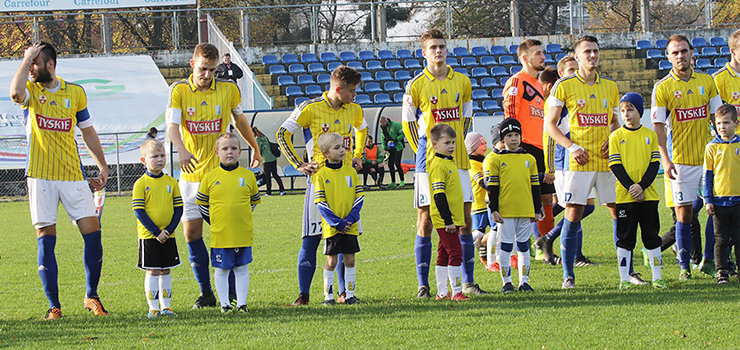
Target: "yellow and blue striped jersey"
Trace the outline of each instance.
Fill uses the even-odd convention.
[[[454,160],[435,156],[427,165],[428,178],[432,196],[441,193],[445,194],[452,217],[453,223],[457,226],[464,226],[465,222],[464,214],[463,195],[459,172]],[[446,226],[444,220],[441,216],[435,200],[432,200],[430,211],[431,220],[435,229],[443,228]]]
[[[312,178],[314,184],[315,192],[314,202],[320,207],[326,205],[334,215],[341,219],[346,219],[356,205],[361,205],[364,199],[364,192],[360,181],[356,171],[349,165],[345,164],[338,169],[333,169],[327,166],[322,167]],[[322,218],[322,223],[323,237],[328,238],[338,234],[338,230],[330,225],[326,218]],[[355,221],[345,233],[353,235],[358,235],[359,233],[357,221]]]
[[[455,151],[453,157],[456,166],[460,169],[469,169],[468,155],[464,146],[464,139],[471,125],[472,109],[472,89],[470,79],[466,76],[455,71],[447,65],[449,71],[447,77],[443,80],[438,80],[426,68],[416,76],[407,82],[405,94],[403,98],[402,120],[404,133],[410,145],[416,154],[416,172],[426,172],[427,164],[434,157],[435,152],[428,137],[430,130],[438,123],[445,123],[452,127],[457,134]]]
[[[735,177],[740,175],[740,136],[734,135],[734,138],[729,142],[722,140],[718,135],[705,147],[704,164],[704,172],[705,179],[703,189],[703,194],[707,203],[711,203],[722,206],[732,206],[740,203],[740,182]]]
[[[177,180],[170,176],[165,174],[156,178],[144,173],[134,184],[132,196],[133,206],[133,210],[144,209],[147,215],[158,228],[165,229],[170,223],[173,217],[175,207],[182,207],[183,203],[180,192]],[[157,238],[147,230],[142,223],[137,220],[137,226],[138,238],[143,239],[153,239]]]
[[[527,217],[531,218],[535,217],[534,199],[532,195],[532,186],[539,186],[539,179],[535,157],[521,150],[517,152],[490,153],[484,160],[484,175],[487,179],[487,186],[499,186],[499,213],[502,217],[515,218]]]
[[[692,74],[688,81],[681,80],[672,70],[662,79],[655,83],[652,94],[652,123],[665,124],[666,132],[666,146],[669,156],[673,163],[694,166],[702,166],[704,148],[711,138],[710,127],[710,113],[714,113],[722,103],[711,75],[692,70]]]
[[[470,165],[469,174],[470,177],[474,200],[471,207],[471,213],[474,214],[487,211],[486,199],[487,193],[486,187],[480,187],[480,182],[483,178],[483,162],[484,157],[471,156],[469,158]]]
[[[198,162],[193,173],[181,172],[180,179],[192,182],[200,182],[206,173],[218,167],[219,161],[215,153],[215,141],[219,135],[227,131],[230,123],[232,114],[242,114],[241,101],[241,95],[238,87],[233,81],[214,78],[209,90],[202,92],[198,90],[193,81],[192,74],[187,80],[183,80],[173,83],[170,88],[170,96],[167,108],[166,117],[167,123],[179,124],[183,142],[187,150],[195,156]]]
[[[296,168],[303,162],[295,150],[292,137],[298,131],[302,129],[309,160],[317,163],[319,167],[323,167],[326,160],[315,141],[321,134],[335,132],[343,137],[343,144],[346,151],[344,163],[350,165],[352,158],[362,159],[363,149],[367,135],[367,124],[364,118],[364,113],[361,107],[355,103],[343,104],[337,111],[332,107],[327,96],[329,92],[324,92],[322,96],[301,103],[284,122],[278,130],[276,137],[282,153],[291,164]],[[352,140],[353,128],[355,135],[354,144]]]
[[[34,178],[59,181],[84,181],[84,176],[75,138],[74,126],[83,129],[93,125],[87,110],[87,101],[84,89],[79,85],[67,82],[58,77],[60,83],[59,89],[53,92],[48,90],[40,83],[26,82],[27,100],[22,106],[26,122],[26,131],[28,142],[28,150],[26,176]]]
[[[731,68],[729,63],[726,63],[726,65],[718,71],[713,74],[713,78],[720,97],[725,103],[733,104],[740,113],[740,78],[737,73]],[[740,135],[740,124],[736,129],[735,133]]]
[[[644,175],[647,171],[651,162],[660,162],[660,155],[657,142],[657,135],[653,131],[643,126],[636,130],[631,130],[623,127],[615,131],[610,135],[609,142],[609,166],[617,164],[621,164],[633,182],[639,183]],[[625,187],[617,180],[616,187],[616,203],[619,204],[636,202]],[[658,201],[659,198],[654,180],[647,189],[643,189],[643,193],[646,201]]]
[[[618,115],[619,94],[616,82],[601,76],[597,73],[595,83],[590,85],[576,72],[575,74],[558,80],[553,87],[552,92],[548,99],[548,108],[559,107],[565,107],[568,111],[568,119],[562,123],[567,123],[570,134],[570,139],[576,144],[584,148],[589,153],[589,160],[585,165],[580,165],[569,155],[565,160],[564,171],[609,171],[607,160],[601,157],[603,145],[607,143],[613,119]]]
[[[210,248],[230,248],[249,247],[253,245],[253,223],[252,206],[260,203],[261,201],[255,175],[252,171],[239,166],[234,170],[225,170],[220,166],[204,175],[201,181],[199,190],[196,199],[196,204],[209,206],[209,211],[211,227]]]

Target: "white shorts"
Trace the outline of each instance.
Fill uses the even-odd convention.
[[[414,207],[417,208],[431,205],[432,196],[427,173],[417,172],[414,175]],[[465,169],[458,169],[463,195],[463,203],[474,203],[474,198],[469,173],[469,171]]]
[[[698,198],[698,190],[701,182],[703,170],[703,166],[691,166],[679,164],[675,164],[677,175],[675,180],[670,180],[672,192],[673,202],[675,206],[691,205],[693,201]]]
[[[595,188],[599,198],[599,205],[616,203],[616,177],[609,171],[564,171],[564,181],[562,202],[569,204],[586,205],[589,193]],[[559,202],[562,199],[558,197]]]
[[[559,201],[563,200],[564,196],[563,185],[564,187],[564,172],[561,170],[556,170],[554,174],[554,182],[553,182],[558,200]],[[592,188],[589,194],[588,199],[594,199],[596,196],[595,190]]]
[[[318,236],[322,235],[322,217],[318,208],[315,202],[315,197],[314,199],[315,192],[314,187],[309,176],[307,181],[305,197],[304,198],[304,205],[302,225],[302,236],[303,238],[311,236]],[[358,229],[360,234],[363,233],[361,218],[358,222]]]
[[[513,244],[516,242],[527,242],[533,234],[532,229],[532,223],[530,218],[503,218],[503,224],[499,224],[499,228],[498,230],[500,243],[506,243]]]
[[[183,203],[183,214],[181,218],[181,222],[184,222],[203,218],[198,207],[196,203],[196,197],[200,186],[200,182],[191,182],[183,180],[179,180],[179,186]]]
[[[30,210],[31,214],[32,224],[38,229],[56,224],[57,220],[58,207],[60,200],[70,219],[73,223],[85,217],[93,217],[97,216],[92,194],[87,181],[58,181],[33,178],[28,177],[27,180]]]

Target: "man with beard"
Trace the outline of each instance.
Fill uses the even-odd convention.
[[[86,273],[86,290],[83,302],[85,308],[93,311],[94,315],[108,315],[98,296],[97,289],[101,273],[103,252],[102,248],[100,223],[95,211],[92,193],[83,173],[75,139],[75,125],[79,128],[85,145],[100,171],[99,176],[90,180],[90,185],[96,190],[104,189],[108,175],[108,169],[100,142],[87,109],[87,99],[82,87],[64,80],[56,76],[57,55],[53,46],[45,42],[38,42],[26,49],[22,62],[10,83],[10,98],[22,107],[27,118],[28,156],[26,173],[32,222],[35,227],[38,246],[38,269],[43,288],[49,302],[49,308],[44,319],[49,320],[62,318],[58,289],[58,269],[55,255],[57,210],[60,200],[70,219],[76,223],[84,239],[83,261]]]

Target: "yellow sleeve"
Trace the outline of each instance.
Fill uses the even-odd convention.
[[[617,133],[612,133],[609,137],[609,151],[608,166],[610,167],[617,164],[622,164],[620,151],[619,146],[620,148],[620,142],[621,138],[618,137]],[[653,142],[656,144],[655,147],[657,151],[657,142]]]
[[[651,158],[650,162],[660,162],[661,158],[658,145],[657,139],[657,135],[653,132],[650,137],[651,147]]]
[[[412,83],[407,83],[402,110],[402,126],[405,137],[415,154],[418,150],[418,141],[419,137],[418,130],[419,125],[417,120],[418,106],[417,107],[418,99],[418,92],[415,85]]]
[[[499,179],[499,169],[495,154],[492,153],[484,159],[484,175],[486,178],[487,186],[500,186]]]
[[[87,101],[86,94],[83,88],[82,87],[78,88],[80,89],[79,97],[77,100],[78,103],[77,107],[77,111],[81,111],[87,108]]]
[[[362,184],[357,173],[353,171],[352,174],[353,183],[355,184],[355,190],[354,188],[355,194],[355,199],[364,197],[364,191],[362,187]]]
[[[177,180],[173,179],[172,177],[170,182],[172,187],[173,203],[173,207],[181,207],[184,205],[183,202],[180,190],[178,184]]]
[[[558,81],[557,83],[556,81],[554,92],[552,92],[553,96],[564,103],[566,108],[567,108],[567,89],[563,86],[563,82],[562,81]]]
[[[441,167],[436,166],[431,169],[427,170],[431,170],[428,175],[429,179],[429,182],[431,186],[431,192],[432,196],[438,193],[445,193],[446,185],[446,175]]]
[[[179,84],[176,82],[172,84],[170,88],[170,92],[168,104],[168,108],[183,110],[181,103],[180,91],[181,90],[177,88]]]
[[[141,178],[136,181],[133,189],[132,194],[133,210],[141,209],[145,209],[145,191],[144,180],[145,179]]]
[[[531,160],[530,158],[531,163],[529,169],[530,169],[530,173],[531,185],[534,186],[538,186],[540,185],[539,181],[539,177],[537,165],[536,160],[533,156],[530,155]]]
[[[196,196],[196,205],[209,205],[209,185],[211,172],[205,174],[200,183],[198,192]]]
[[[324,168],[322,168],[313,176],[314,194],[314,203],[317,204],[322,202],[326,202],[325,188],[324,173],[325,175]]]
[[[363,156],[364,149],[363,144],[364,146],[366,141],[367,135],[367,127],[361,129],[355,129],[355,141],[354,145],[355,145],[354,153],[353,157],[362,160]]]
[[[704,170],[708,170],[713,171],[714,169],[714,160],[713,149],[710,145],[707,145],[705,149],[704,164]]]
[[[418,125],[417,121],[409,122],[404,121],[402,124],[404,134],[408,142],[414,153],[418,152]]]
[[[241,104],[241,94],[239,89],[237,85],[235,84],[229,84],[234,86],[232,86],[232,87],[234,91],[231,95],[230,106],[229,110],[231,110],[240,106]]]
[[[259,188],[256,179],[256,177],[253,172],[248,170],[249,174],[248,177],[249,185],[251,190],[250,197],[250,204],[252,205],[256,205],[261,203],[261,197],[259,193]]]
[[[555,162],[555,155],[556,145],[554,140],[545,132],[543,132],[543,144],[544,162],[546,173],[552,175],[556,172]]]

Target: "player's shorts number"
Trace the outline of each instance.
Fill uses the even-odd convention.
[[[676,193],[676,197],[678,201],[683,201],[683,195],[682,191],[677,191]]]
[[[568,192],[566,192],[565,195],[565,200],[564,198],[565,202],[566,202],[570,201],[572,197],[572,193]]]
[[[312,235],[318,233],[321,228],[320,223],[315,222],[311,222],[313,223],[310,223],[311,227],[311,233]]]

